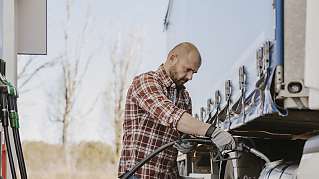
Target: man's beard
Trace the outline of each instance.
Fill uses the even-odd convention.
[[[186,82],[182,80],[178,80],[177,76],[177,72],[175,67],[172,67],[170,71],[170,76],[174,83],[178,86],[181,86]]]

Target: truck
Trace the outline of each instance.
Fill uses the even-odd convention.
[[[319,172],[317,166],[319,162],[319,69],[319,1],[315,0],[275,0],[249,1],[179,0],[169,0],[164,22],[164,31],[167,36],[167,48],[170,49],[180,42],[187,41],[194,43],[199,49],[203,60],[201,69],[189,88],[195,108],[199,111],[195,116],[200,120],[210,123],[230,132],[235,138],[237,143],[245,146],[246,150],[231,151],[222,155],[227,156],[216,161],[216,149],[211,145],[198,145],[195,150],[187,154],[180,154],[177,159],[180,175],[186,178],[255,179],[278,178],[298,178],[313,179],[319,177]]]

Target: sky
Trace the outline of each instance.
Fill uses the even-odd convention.
[[[168,4],[168,0],[159,0],[155,1],[143,0],[134,1],[124,0],[113,1],[109,0],[79,0],[73,1],[71,12],[71,24],[66,24],[64,19],[65,15],[64,0],[48,0],[48,56],[38,56],[37,60],[46,60],[54,58],[63,52],[64,45],[63,38],[63,31],[67,26],[71,33],[72,46],[78,45],[79,32],[87,14],[89,14],[89,24],[88,33],[85,37],[84,50],[84,56],[88,55],[93,51],[95,55],[84,80],[84,86],[78,99],[80,105],[76,108],[79,114],[89,108],[97,96],[99,100],[92,111],[84,117],[80,117],[70,125],[71,130],[69,135],[72,142],[78,142],[84,140],[97,140],[112,144],[114,136],[112,121],[103,107],[103,94],[112,77],[109,60],[111,47],[119,38],[123,44],[136,43],[130,37],[138,37],[138,44],[140,48],[137,53],[140,63],[137,73],[155,70],[165,59],[169,49],[180,41],[188,40],[197,44],[203,56],[203,65],[192,81],[186,85],[192,97],[194,112],[198,111],[199,107],[206,104],[206,99],[211,96],[215,88],[220,88],[223,80],[232,75],[227,73],[224,79],[220,74],[225,74],[225,69],[230,69],[235,60],[242,59],[243,63],[249,63],[246,58],[250,58],[254,51],[255,46],[262,40],[272,35],[272,17],[271,0],[251,0],[243,2],[234,0],[220,1],[175,0],[176,6],[172,10],[168,31],[163,31],[163,24]],[[61,125],[48,120],[48,110],[55,101],[48,97],[48,93],[52,94],[59,88],[58,83],[60,78],[55,68],[40,72],[28,86],[32,90],[20,96],[21,134],[22,140],[38,140],[53,143],[60,143]],[[20,56],[19,62],[22,67],[25,56]],[[96,48],[102,43],[103,48]],[[245,51],[249,51],[249,55],[245,55]]]
[[[47,56],[38,56],[36,60],[42,60],[44,61],[57,56],[63,52],[64,45],[63,38],[63,31],[65,26],[69,27],[73,44],[70,46],[75,46],[79,37],[79,32],[84,22],[87,12],[89,13],[89,26],[86,44],[84,44],[84,56],[94,51],[95,57],[90,64],[89,69],[83,81],[84,86],[78,99],[80,105],[78,111],[84,111],[93,104],[96,96],[99,96],[99,100],[91,113],[70,124],[70,141],[77,142],[84,140],[97,140],[109,143],[113,142],[114,133],[111,120],[108,116],[108,112],[103,108],[104,92],[107,88],[107,84],[113,79],[109,79],[111,70],[109,61],[110,49],[117,39],[121,39],[125,43],[130,43],[130,36],[133,34],[140,39],[141,50],[138,55],[142,64],[137,70],[137,73],[148,71],[157,68],[166,57],[166,51],[165,34],[162,26],[168,2],[165,0],[151,2],[146,0],[142,0],[137,2],[120,0],[118,1],[103,1],[99,0],[83,1],[74,1],[71,10],[71,24],[66,25],[64,18],[65,17],[64,0],[48,0],[48,52]],[[25,94],[20,95],[20,112],[22,116],[21,123],[21,136],[22,140],[36,140],[45,141],[51,143],[60,143],[61,125],[49,120],[49,114],[48,110],[53,103],[52,99],[48,98],[48,94],[51,95],[60,87],[56,85],[60,79],[55,67],[41,72],[28,84],[27,88],[32,90]],[[27,56],[19,56],[20,67],[22,67]],[[96,50],[96,45],[103,43],[103,48]]]

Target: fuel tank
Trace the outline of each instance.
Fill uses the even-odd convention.
[[[259,179],[297,179],[297,176],[298,162],[285,162],[281,160],[277,161],[276,161],[265,164],[265,168],[262,171],[259,177]]]

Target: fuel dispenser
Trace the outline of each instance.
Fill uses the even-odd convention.
[[[20,174],[20,179],[27,179],[27,175],[21,143],[19,131],[19,119],[17,106],[17,102],[18,94],[16,88],[6,79],[5,74],[5,62],[0,59],[0,68],[1,72],[0,77],[0,106],[1,110],[0,119],[3,127],[6,150],[7,156],[9,161],[9,165],[12,179],[17,179],[17,176],[15,168],[15,164],[13,158],[13,150],[12,152],[9,130],[9,124],[12,131],[16,155],[18,163]],[[6,174],[2,173],[1,177],[6,178]],[[6,162],[1,163],[5,164]],[[6,156],[1,156],[4,157]],[[6,170],[1,170],[4,171]]]

